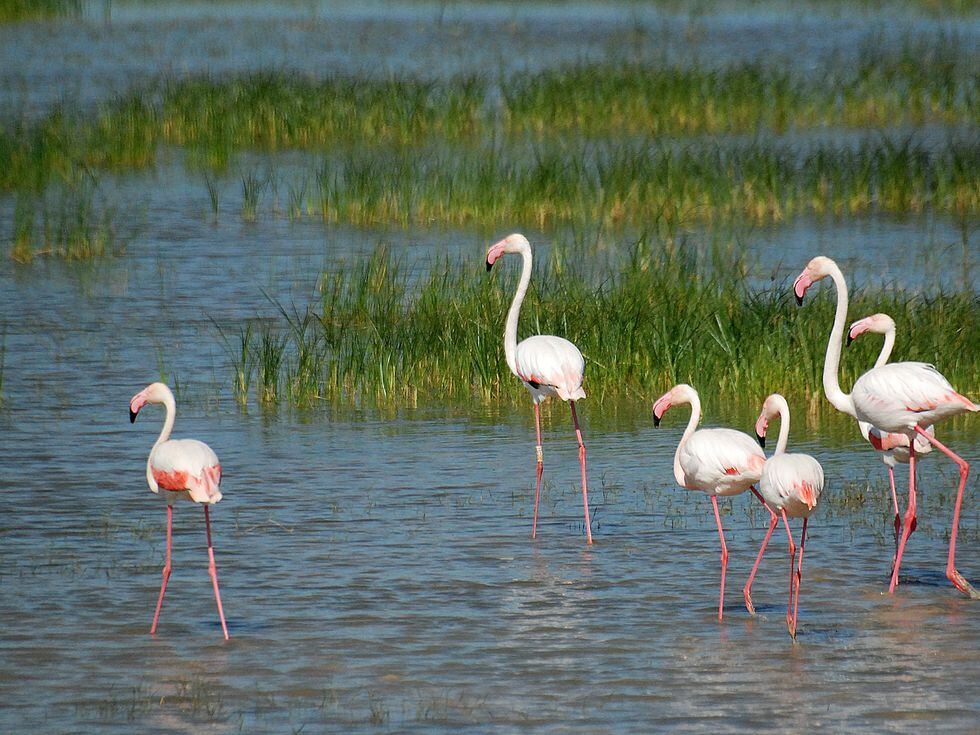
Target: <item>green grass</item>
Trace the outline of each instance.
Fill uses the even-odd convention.
[[[703,390],[709,410],[727,398],[756,408],[767,393],[782,390],[814,417],[828,411],[822,398],[820,376],[833,306],[829,293],[821,293],[799,310],[785,283],[773,290],[753,289],[738,247],[721,244],[699,249],[681,240],[644,238],[635,243],[628,258],[586,271],[580,264],[596,260],[580,244],[558,244],[548,262],[539,264],[522,312],[519,337],[537,333],[564,335],[577,344],[587,358],[586,389],[591,401],[651,400],[676,382],[688,382]],[[234,364],[236,395],[244,401],[240,377],[253,363],[259,376],[254,396],[265,405],[287,402],[301,407],[320,400],[340,403],[394,405],[444,400],[487,402],[528,400],[524,392],[503,361],[502,326],[516,278],[517,263],[504,260],[494,276],[485,275],[481,255],[466,263],[441,262],[423,277],[412,276],[383,249],[365,263],[323,277],[319,301],[305,312],[283,312],[280,320],[246,325],[256,333]],[[902,335],[896,358],[932,361],[965,392],[980,385],[980,354],[972,348],[980,321],[980,298],[971,292],[930,295],[894,290],[856,291],[850,309],[855,318],[882,310],[895,317]],[[841,384],[847,385],[872,363],[880,345],[867,338],[848,350]]]
[[[542,228],[566,222],[645,227],[665,217],[676,222],[747,220],[760,223],[784,221],[803,214],[844,216],[878,212],[902,214],[928,211],[966,216],[980,209],[980,141],[948,139],[938,144],[880,138],[850,146],[826,142],[806,144],[752,140],[745,143],[709,140],[685,146],[651,140],[634,143],[554,142],[511,148],[440,147],[410,150],[361,150],[324,158],[314,173],[292,186],[307,193],[293,214],[358,225],[472,225],[494,227],[517,221]]]
[[[96,183],[82,182],[73,186],[51,186],[42,194],[35,194],[29,191],[20,192],[16,198],[12,234],[9,253],[11,258],[20,263],[29,263],[37,257],[55,257],[60,259],[80,261],[121,252],[123,245],[116,228],[114,209],[99,196]]]
[[[39,20],[80,13],[81,8],[81,0],[0,0],[0,23],[29,20]]]

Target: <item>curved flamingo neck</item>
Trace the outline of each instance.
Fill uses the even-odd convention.
[[[885,337],[883,345],[874,365],[875,368],[881,367],[889,361],[895,342],[895,327],[893,323],[885,332]]]
[[[826,352],[823,374],[823,385],[825,394],[829,402],[840,411],[856,418],[855,408],[851,396],[843,392],[840,386],[838,377],[843,338],[848,306],[848,296],[847,285],[841,270],[834,264],[830,264],[829,275],[833,280],[836,288],[837,302],[835,317]]]
[[[504,334],[505,359],[512,372],[517,376],[516,358],[517,336],[517,329],[520,309],[530,282],[532,267],[532,256],[529,249],[522,249],[521,253],[523,262],[522,269],[517,289],[507,315]]]
[[[169,439],[175,422],[175,415],[176,411],[175,400],[171,391],[167,390],[163,398],[162,402],[165,407],[166,415],[163,427],[159,436],[154,445],[154,448]]]
[[[780,428],[777,443],[773,455],[776,456],[784,453],[787,445],[790,428],[790,414],[788,405],[784,398],[780,397],[773,399],[776,405],[780,423]]]
[[[675,451],[674,460],[674,472],[675,478],[679,485],[685,486],[685,477],[682,469],[680,465],[680,453],[686,442],[695,431],[701,417],[701,404],[698,394],[692,390],[685,397],[691,408],[691,414],[688,423]]]

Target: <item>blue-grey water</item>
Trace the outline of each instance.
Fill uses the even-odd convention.
[[[202,182],[177,168],[105,184],[124,210],[125,253],[85,265],[39,258],[28,267],[0,258],[0,342],[3,346],[3,401],[0,405],[0,731],[57,733],[410,732],[440,733],[855,732],[972,732],[980,719],[980,605],[959,595],[944,577],[956,468],[935,453],[922,463],[920,523],[910,542],[897,595],[886,593],[892,541],[884,467],[856,432],[809,435],[803,421],[795,423],[790,446],[820,458],[828,481],[807,542],[797,644],[784,629],[788,568],[785,536],[778,528],[754,590],[758,618],[742,607],[741,591],[766,524],[749,496],[722,503],[730,558],[725,621],[717,622],[718,540],[708,497],[676,488],[670,462],[687,415],[677,408],[654,430],[647,395],[633,407],[605,407],[592,397],[580,404],[588,452],[594,547],[585,546],[576,447],[566,409],[556,405],[544,412],[545,484],[538,539],[529,539],[534,488],[533,418],[529,406],[437,405],[386,410],[323,406],[308,411],[241,409],[230,396],[231,370],[218,330],[311,298],[320,272],[360,260],[385,244],[414,266],[448,254],[472,262],[480,278],[487,235],[468,231],[362,230],[262,214],[256,223],[242,222],[236,176],[220,181],[222,209],[215,223]],[[31,103],[43,108],[67,85],[97,96],[118,87],[127,74],[157,74],[165,57],[176,71],[275,64],[282,48],[325,28],[321,4],[293,4],[291,21],[254,10],[232,23],[247,52],[200,42],[204,32],[229,45],[225,23],[191,5],[110,5],[110,16],[70,20],[0,28],[0,78],[27,78]],[[761,287],[782,282],[820,252],[844,263],[852,283],[975,289],[979,251],[975,226],[939,218],[802,221],[739,233]],[[161,376],[179,388],[176,435],[206,440],[222,458],[224,499],[212,511],[214,542],[231,641],[222,640],[208,575],[202,510],[188,502],[175,508],[174,567],[157,637],[148,636],[163,561],[165,505],[145,487],[145,459],[163,419],[151,406],[130,426],[128,398]],[[397,11],[426,21],[393,34],[401,18],[347,12],[373,45],[390,37],[389,59],[404,59],[410,37],[434,55],[427,29],[434,7],[408,3]],[[966,491],[958,541],[959,568],[980,583],[980,488],[975,470]],[[939,430],[940,437],[980,469],[980,426],[968,420]],[[466,22],[562,16],[562,9],[475,6]],[[24,55],[36,43],[55,48],[76,34],[80,56]],[[594,33],[625,25],[626,11],[599,8]],[[708,415],[703,424],[752,429],[742,417]],[[351,39],[336,49],[337,59],[364,65]],[[11,229],[13,202],[0,196],[0,234]],[[857,34],[874,20],[845,17],[838,22]],[[558,24],[557,48],[582,27]],[[545,253],[554,235],[531,232],[535,247]],[[764,13],[754,23],[790,22]],[[831,31],[808,43],[837,43]],[[709,16],[699,28],[724,26]]]

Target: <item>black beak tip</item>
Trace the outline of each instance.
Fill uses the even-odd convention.
[[[489,272],[491,271],[492,267],[492,263],[488,260],[486,263],[486,271]]]
[[[131,408],[129,412],[130,421],[131,423],[135,423],[138,413],[133,411]]]
[[[796,303],[797,301],[798,306],[802,306],[803,304],[803,297],[799,295],[795,295]]]
[[[853,338],[850,333],[846,336],[845,346],[849,347],[852,342],[853,342]]]
[[[765,442],[766,444],[765,436],[762,436],[756,433],[756,437],[760,446],[765,449]]]
[[[658,417],[655,413],[654,415],[654,425],[655,427],[659,427],[661,422],[661,417]]]

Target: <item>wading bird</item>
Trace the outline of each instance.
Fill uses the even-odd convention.
[[[823,376],[824,389],[830,402],[840,410],[887,433],[903,433],[909,438],[909,499],[889,589],[892,593],[897,585],[901,559],[916,512],[914,439],[921,436],[958,465],[960,478],[954,509],[946,574],[955,587],[973,599],[980,599],[980,595],[955,567],[955,546],[963,496],[970,465],[924,429],[937,422],[961,413],[980,411],[980,407],[956,391],[934,366],[917,362],[888,363],[866,372],[855,381],[849,396],[841,391],[837,378],[848,300],[846,281],[838,266],[829,258],[818,256],[810,261],[794,282],[794,291],[799,305],[812,284],[830,275],[838,291],[835,317],[826,352]],[[891,449],[883,439],[876,448]]]
[[[166,412],[164,426],[147,459],[146,476],[150,490],[156,494],[163,490],[167,505],[166,559],[162,574],[162,582],[150,633],[155,634],[171,569],[173,503],[180,498],[203,504],[209,561],[209,575],[212,582],[224,637],[229,638],[219,591],[214,553],[211,541],[209,506],[221,500],[222,495],[219,489],[221,469],[217,456],[209,446],[197,440],[189,439],[170,440],[170,435],[174,424],[176,410],[174,396],[165,384],[157,382],[149,385],[132,398],[130,404],[130,420],[134,423],[141,408],[148,403],[164,404]]]
[[[698,394],[689,384],[678,384],[658,399],[653,406],[654,424],[658,427],[667,410],[676,405],[691,404],[690,419],[676,449],[674,460],[674,475],[679,485],[686,489],[703,491],[710,494],[721,544],[721,578],[718,614],[719,620],[723,618],[725,583],[728,559],[728,552],[718,506],[718,496],[732,496],[750,489],[762,500],[754,485],[758,483],[766,458],[756,441],[745,433],[727,428],[710,428],[695,430],[701,415],[701,406]]]
[[[760,445],[764,447],[768,423],[777,416],[781,426],[773,455],[765,462],[759,483],[759,492],[771,515],[770,524],[743,592],[746,606],[751,614],[756,614],[751,599],[752,583],[774,529],[778,522],[776,511],[780,513],[789,538],[790,566],[789,600],[787,608],[787,629],[795,640],[797,626],[799,591],[808,520],[816,506],[823,489],[824,477],[821,465],[812,456],[801,453],[785,453],[790,425],[789,408],[784,396],[774,393],[766,398],[756,425],[756,432]],[[788,521],[789,517],[803,519],[799,547],[799,561],[795,564],[796,548]]]
[[[902,525],[902,521],[898,503],[894,475],[895,463],[909,464],[909,437],[903,433],[886,434],[867,422],[859,421],[859,427],[863,437],[872,444],[881,455],[884,463],[888,469],[890,487],[895,514],[894,525],[896,560]],[[873,367],[880,367],[888,362],[894,345],[896,326],[891,317],[882,313],[877,313],[854,322],[849,329],[845,344],[849,346],[859,335],[869,333],[884,334],[884,343]],[[932,445],[922,437],[917,435],[915,439],[915,454],[919,457],[932,451]],[[916,529],[916,520],[913,516],[909,532],[909,536]],[[934,435],[934,428],[930,425],[925,431]],[[887,444],[892,448],[882,449]]]
[[[561,337],[537,334],[517,343],[517,328],[520,309],[530,281],[532,266],[531,245],[523,235],[515,233],[496,243],[487,251],[486,266],[488,273],[496,260],[506,253],[516,253],[522,255],[523,263],[519,283],[507,315],[504,333],[505,359],[510,369],[523,383],[532,396],[537,438],[537,475],[532,538],[536,537],[536,529],[543,464],[543,455],[540,424],[540,402],[554,395],[569,404],[579,448],[585,524],[587,543],[592,544],[592,539],[586,477],[586,451],[576,412],[575,401],[587,397],[582,387],[585,365],[583,356],[574,344]]]

